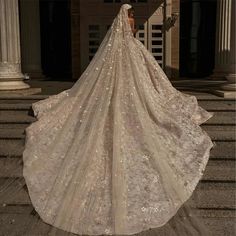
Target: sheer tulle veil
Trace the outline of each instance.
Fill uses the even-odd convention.
[[[198,105],[196,97],[182,93],[174,88],[154,58],[141,42],[134,37],[128,21],[128,10],[132,5],[123,4],[89,65],[72,88],[33,104],[32,109],[38,120],[26,128],[26,137],[23,158],[12,172],[12,178],[5,179],[0,188],[0,200],[3,205],[4,216],[2,221],[6,235],[14,235],[16,229],[18,234],[34,236],[39,235],[129,235],[133,234],[154,236],[165,235],[172,236],[211,235],[199,213],[196,187],[204,172],[213,143],[208,135],[199,125],[211,118],[213,114],[206,111]]]

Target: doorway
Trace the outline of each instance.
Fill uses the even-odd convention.
[[[70,8],[70,0],[40,0],[40,19],[41,41],[41,51],[42,69],[45,75],[53,79],[70,79],[72,74],[71,70],[71,31]]]
[[[206,77],[212,74],[214,68],[215,46],[216,20],[216,0],[181,0],[180,5],[180,69],[180,77],[193,77],[200,78]]]
[[[100,44],[104,37],[107,31],[111,25],[120,8],[122,1],[113,0],[105,1],[100,1],[89,0],[85,1],[80,1],[80,9],[84,9],[80,13],[80,49],[81,71],[82,73],[84,71],[96,53],[98,49]],[[153,55],[161,67],[162,66],[164,68],[165,47],[164,42],[164,36],[162,32],[163,18],[163,13],[161,5],[163,1],[159,0],[155,2],[144,0],[138,1],[130,1],[135,9],[136,26],[138,30],[136,36],[146,47]]]

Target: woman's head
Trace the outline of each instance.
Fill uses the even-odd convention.
[[[134,8],[132,7],[133,8],[129,8],[128,11],[128,16],[130,17],[134,17]]]

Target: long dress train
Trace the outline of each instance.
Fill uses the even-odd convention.
[[[26,144],[23,156],[24,166],[23,173],[32,203],[35,209],[44,222],[71,233],[95,235],[132,234],[152,228],[157,228],[165,225],[177,212],[184,203],[189,199],[201,178],[209,158],[210,150],[214,145],[209,136],[199,125],[212,117],[213,113],[208,112],[198,105],[196,97],[182,93],[174,88],[152,55],[143,45],[140,41],[133,37],[128,20],[127,10],[132,6],[124,3],[112,24],[93,59],[87,68],[72,88],[33,104],[34,113],[38,120],[29,126],[26,130]]]

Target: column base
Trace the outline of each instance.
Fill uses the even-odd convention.
[[[30,88],[26,89],[12,90],[10,90],[0,91],[0,99],[2,98],[6,98],[19,97],[32,95],[39,94],[43,91],[42,90],[41,88]]]
[[[1,78],[0,81],[0,91],[11,90],[15,90],[26,89],[30,88],[30,86],[22,80],[6,81],[1,81]]]
[[[235,99],[236,99],[236,74],[232,73],[233,74],[221,72],[216,72],[210,77],[216,80],[218,80],[224,78],[226,79],[226,83],[222,85],[218,86],[220,87],[216,89],[212,89],[211,92],[212,93],[218,96],[226,98]]]
[[[235,85],[236,81],[236,74],[231,73],[233,74],[228,74],[226,77],[226,78],[229,82],[230,83],[234,83]]]
[[[236,84],[234,83],[228,83],[230,84],[226,84],[219,87],[223,89],[223,90],[230,91],[236,91]]]
[[[221,97],[232,99],[235,99],[236,101],[236,91],[232,91],[218,90],[210,90],[211,93]]]
[[[232,73],[230,75],[229,73],[226,77],[226,78],[228,82],[228,83],[221,86],[221,87],[223,90],[232,91],[236,91],[236,74]]]
[[[226,78],[228,74],[227,74],[223,72],[215,72],[210,76],[209,77],[210,79],[215,80],[220,80],[225,79],[226,81]]]

